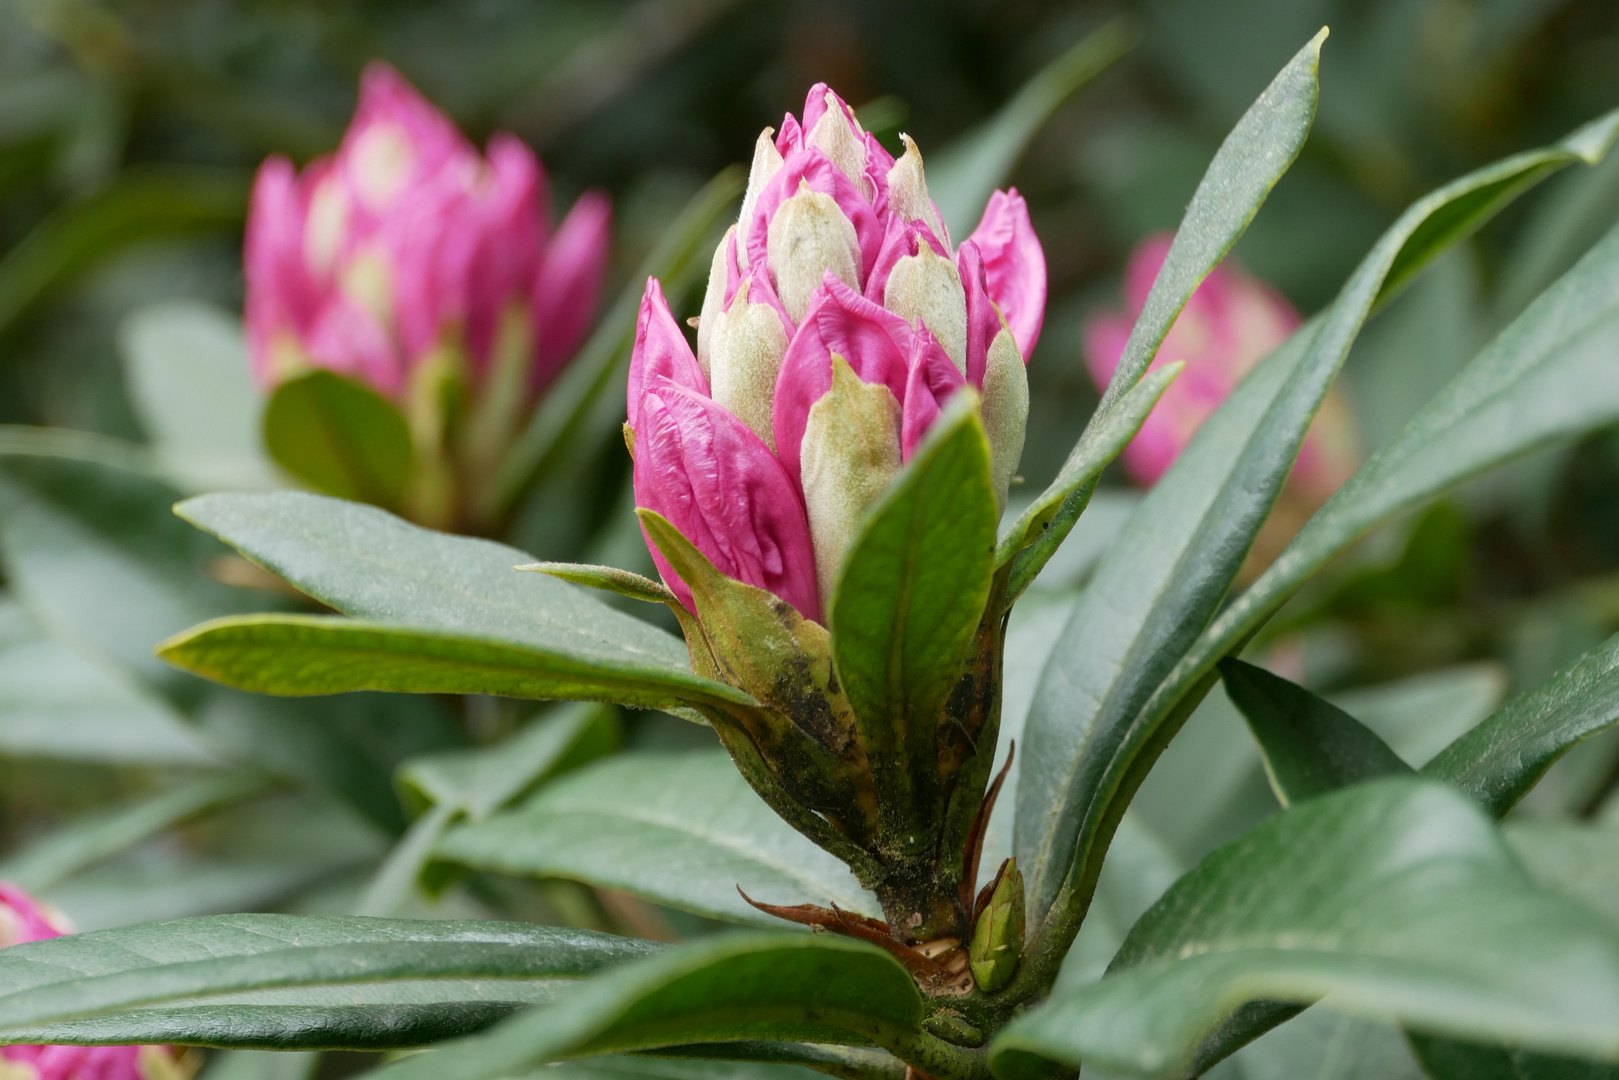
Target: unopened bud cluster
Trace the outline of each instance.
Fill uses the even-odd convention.
[[[1046,293],[1044,257],[1016,190],[995,193],[972,235],[954,247],[927,189],[921,154],[908,137],[898,160],[860,126],[852,110],[822,83],[809,92],[801,122],[788,114],[779,133],[767,128],[758,139],[740,216],[715,253],[693,350],[652,279],[641,308],[628,391],[628,415],[637,505],[664,516],[723,573],[787,599],[804,617],[821,622],[840,563],[866,511],[911,456],[946,403],[966,386],[979,393],[1001,503],[1021,453],[1029,400],[1024,365],[1039,335]],[[650,545],[664,580],[690,609],[692,595],[655,545]]]

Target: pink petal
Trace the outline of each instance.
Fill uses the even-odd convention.
[[[1104,313],[1089,317],[1084,326],[1082,344],[1086,365],[1096,386],[1105,390],[1120,360],[1133,325],[1133,319],[1114,313]]]
[[[980,223],[969,238],[978,246],[984,261],[989,294],[999,307],[1026,361],[1032,354],[1042,326],[1047,293],[1046,266],[1042,248],[1033,230],[1025,202],[1015,189],[992,194]]]
[[[71,928],[53,921],[52,916],[31,896],[21,888],[8,882],[0,882],[0,947],[58,937],[71,932]]]
[[[477,166],[477,149],[457,130],[453,122],[418,93],[394,68],[380,61],[370,64],[363,72],[357,109],[336,155],[337,166],[351,189],[361,193],[367,190],[364,174],[366,143],[380,132],[401,136],[409,150],[402,174],[391,194],[390,203],[404,197],[413,188],[449,167]],[[374,212],[386,211],[387,205],[369,207]],[[365,208],[369,201],[359,197],[356,203]]]
[[[535,154],[512,135],[498,134],[490,142],[487,169],[480,184],[465,198],[466,214],[461,229],[471,248],[464,282],[466,346],[476,366],[487,364],[502,310],[513,300],[529,302],[539,268],[547,230],[543,210],[544,172]]]
[[[904,401],[914,331],[905,320],[862,297],[828,272],[819,291],[812,298],[804,319],[790,341],[777,380],[772,420],[777,451],[783,467],[797,488],[801,485],[801,446],[810,408],[831,389],[833,353],[843,357],[864,382],[887,385],[899,401]]]
[[[405,378],[405,363],[392,338],[370,313],[345,298],[336,297],[322,312],[307,341],[309,356],[315,365],[347,376],[372,387],[386,396],[397,397],[403,392]]]
[[[920,221],[908,222],[896,217],[890,217],[879,252],[868,274],[864,294],[878,304],[882,303],[886,283],[896,263],[902,258],[917,254],[921,243],[926,242],[941,257],[949,257],[949,251],[925,223]]]
[[[1173,240],[1173,232],[1158,232],[1143,239],[1135,247],[1126,268],[1123,289],[1125,301],[1130,311],[1137,316],[1144,307],[1147,297],[1166,258]]]
[[[535,389],[543,387],[575,352],[593,324],[604,285],[609,255],[610,200],[604,193],[591,191],[582,195],[564,218],[543,257],[541,267],[534,284],[532,310],[538,338],[538,349],[534,380]]]
[[[628,422],[637,435],[637,456],[639,456],[640,410],[645,389],[654,379],[663,378],[706,397],[709,393],[708,383],[689,344],[669,308],[657,278],[649,277],[639,312],[628,382],[627,403]]]
[[[902,443],[902,460],[908,461],[949,400],[966,384],[966,380],[930,332],[920,327],[916,332],[908,364],[907,383],[902,401],[901,437]]]
[[[749,230],[746,255],[748,266],[767,265],[768,226],[784,201],[798,192],[801,181],[812,190],[830,195],[854,226],[861,253],[863,282],[870,273],[882,244],[883,230],[870,204],[842,171],[817,149],[803,147],[786,156],[782,167],[763,189],[754,209],[754,218]]]
[[[784,117],[779,131],[776,138],[776,148],[784,157],[792,151],[801,149],[803,144],[803,130],[800,126],[798,121],[792,114],[788,113]]]
[[[270,345],[279,333],[290,333],[300,341],[314,321],[320,291],[305,267],[303,240],[310,184],[300,185],[293,164],[278,156],[267,159],[255,175],[244,238],[245,324],[255,375],[265,386],[271,381]]]
[[[764,443],[738,419],[705,396],[657,376],[646,385],[637,426],[634,482],[637,505],[660,513],[724,574],[767,590],[789,602],[807,618],[820,620],[813,548],[804,510],[793,484]],[[648,545],[663,579],[689,609],[693,607],[690,591],[648,537]]]
[[[966,296],[967,325],[966,380],[977,389],[982,390],[989,348],[1000,328],[1000,318],[988,294],[986,274],[981,254],[974,241],[968,240],[963,242],[957,255],[957,266]]]

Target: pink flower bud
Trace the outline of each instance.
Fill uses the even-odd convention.
[[[496,353],[504,313],[514,305],[532,321],[532,390],[541,388],[579,345],[599,299],[607,249],[608,206],[603,195],[582,197],[552,240],[545,215],[547,184],[539,159],[513,135],[496,134],[484,156],[392,69],[381,63],[366,68],[354,117],[336,154],[311,163],[301,174],[279,156],[265,161],[254,183],[244,246],[247,332],[256,375],[267,386],[314,366],[337,370],[399,399],[419,361],[444,346],[460,349],[476,377]]]
[[[1021,367],[1038,336],[1046,291],[1044,258],[1021,197],[996,192],[974,237],[954,251],[927,190],[920,152],[909,139],[898,162],[859,124],[854,112],[822,83],[808,93],[802,120],[787,114],[773,140],[768,128],[757,141],[741,218],[713,257],[698,329],[698,355],[651,285],[631,364],[628,409],[640,506],[660,510],[681,489],[705,490],[718,472],[761,477],[751,505],[770,507],[768,535],[797,538],[807,502],[815,545],[802,567],[765,585],[809,615],[813,596],[824,597],[854,531],[901,461],[909,459],[950,398],[967,384],[982,392],[997,477],[1009,480],[1016,467],[1027,412],[1027,384]],[[726,572],[757,585],[769,574],[723,552],[751,547],[725,537],[763,535],[755,512],[746,526],[684,511],[691,530],[666,513],[692,542]],[[721,443],[735,465],[716,465],[708,445]],[[673,455],[668,443],[686,438],[683,456]],[[651,437],[659,447],[655,466],[649,458]],[[780,362],[772,388],[765,376]]]
[[[1152,484],[1167,470],[1197,430],[1254,367],[1293,333],[1300,323],[1298,314],[1280,294],[1230,261],[1216,268],[1200,285],[1177,318],[1152,362],[1153,367],[1184,360],[1187,368],[1166,391],[1122,457],[1127,471],[1137,482]],[[1164,233],[1143,240],[1133,252],[1124,274],[1125,311],[1096,315],[1085,325],[1084,344],[1087,364],[1098,387],[1105,386],[1119,362],[1130,333],[1169,250],[1172,237]],[[1324,498],[1350,475],[1356,466],[1353,430],[1340,402],[1322,409],[1306,438],[1292,477]]]
[[[0,1073],[16,1080],[178,1080],[189,1075],[166,1046],[106,1046],[14,1045],[0,1047]],[[15,885],[0,881],[0,947],[56,938],[74,932],[66,917],[38,902]]]

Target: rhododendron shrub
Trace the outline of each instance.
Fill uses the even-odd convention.
[[[608,263],[610,204],[604,194],[587,191],[553,227],[545,171],[532,150],[511,134],[495,134],[483,154],[392,68],[378,62],[365,71],[355,114],[336,153],[298,169],[282,156],[268,158],[255,177],[244,246],[247,335],[255,376],[269,390],[318,370],[354,379],[404,411],[418,459],[419,484],[478,488],[505,450],[523,416],[576,351],[593,323]],[[476,497],[448,489],[416,492],[417,513],[452,522]],[[447,456],[458,477],[431,475]],[[282,453],[283,463],[299,473],[297,454]]]
[[[694,335],[648,281],[623,376],[637,515],[660,580],[609,565],[534,562],[519,550],[431,531],[372,506],[293,492],[188,499],[177,511],[331,610],[226,615],[157,646],[169,663],[242,691],[298,696],[371,691],[507,696],[660,710],[707,728],[713,743],[684,753],[635,748],[557,776],[571,756],[580,711],[565,711],[491,748],[432,756],[400,774],[424,810],[372,885],[440,887],[449,866],[475,872],[468,895],[499,898],[495,874],[578,881],[755,928],[671,944],[515,922],[222,915],[0,949],[0,1036],[14,1042],[198,1042],[222,1047],[405,1049],[454,1040],[381,1066],[385,1080],[493,1080],[599,1068],[631,1075],[690,1075],[693,1069],[786,1078],[790,1066],[861,1080],[1196,1076],[1303,1012],[1282,1048],[1357,1042],[1323,1011],[1381,1023],[1368,1030],[1405,1070],[1439,1076],[1573,1074],[1619,1061],[1619,934],[1545,834],[1497,825],[1566,750],[1619,720],[1619,638],[1524,691],[1430,758],[1409,758],[1337,704],[1248,661],[1269,617],[1364,534],[1520,454],[1619,422],[1619,230],[1600,240],[1344,483],[1246,586],[1238,578],[1364,323],[1393,295],[1533,183],[1563,166],[1600,161],[1619,134],[1619,114],[1460,178],[1415,202],[1371,248],[1331,303],[1299,324],[1268,290],[1232,267],[1218,269],[1299,151],[1315,117],[1322,34],[1303,46],[1243,116],[1212,161],[1173,239],[1132,271],[1131,323],[1115,327],[1105,355],[1110,374],[1098,408],[1055,477],[1005,510],[1025,433],[1026,365],[1045,318],[1042,249],[1010,188],[947,218],[982,223],[952,237],[931,194],[919,148],[876,142],[840,97],[818,85],[800,113],[760,139],[736,224],[715,252]],[[1217,682],[1253,736],[1274,801],[1231,841],[1185,864],[1133,811],[1149,771]],[[1151,484],[1079,589],[1054,586],[1041,573],[1090,506],[1103,472],[1136,438]],[[1611,841],[1582,824],[1558,833],[1564,855]],[[1025,96],[975,146],[1027,129]]]

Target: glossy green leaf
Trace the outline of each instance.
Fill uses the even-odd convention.
[[[1183,1076],[1204,1038],[1246,1003],[1259,999],[1308,1003],[1324,997],[1333,1010],[1399,1021],[1415,1029],[1464,1037],[1506,1039],[1536,1048],[1619,1056],[1619,941],[1581,907],[1532,885],[1486,817],[1470,801],[1440,785],[1406,778],[1377,781],[1297,804],[1216,853],[1183,878],[1135,925],[1104,980],[1054,997],[1011,1024],[991,1047],[992,1065],[1007,1080],[1042,1074],[1045,1061],[1149,1077]]]
[[[264,409],[262,428],[265,448],[278,465],[314,489],[335,496],[392,507],[400,501],[411,474],[414,452],[409,422],[398,407],[365,384],[322,368],[283,381],[272,393]]]
[[[1519,695],[1445,749],[1423,768],[1424,775],[1456,785],[1498,816],[1502,816],[1528,792],[1552,764],[1578,742],[1611,726],[1619,717],[1619,635],[1533,689]]]
[[[1099,863],[1117,798],[1128,798],[1176,727],[1212,681],[1214,661],[1231,652],[1298,582],[1300,539],[1205,632],[1286,476],[1305,431],[1342,359],[1394,272],[1409,275],[1554,167],[1601,157],[1619,126],[1617,113],[1581,129],[1556,146],[1516,156],[1451,183],[1418,201],[1380,239],[1331,305],[1258,367],[1208,420],[1144,501],[1093,578],[1049,665],[1028,728],[1029,769],[1019,790],[1019,860],[1029,876],[1032,911],[1044,912],[1065,887],[1082,897]],[[1398,486],[1362,479],[1390,475],[1378,462],[1397,459],[1423,462],[1417,472],[1450,481],[1605,415],[1589,388],[1606,353],[1586,331],[1604,321],[1587,306],[1601,294],[1619,300],[1619,244],[1594,253],[1509,329],[1403,435],[1392,457],[1376,456],[1303,531],[1307,534],[1352,490],[1387,514],[1406,504],[1390,500]],[[1429,437],[1454,427],[1476,440],[1477,455],[1429,454]],[[1312,570],[1360,532],[1323,541]],[[1498,402],[1499,411],[1459,409],[1480,397]],[[1073,926],[1083,905],[1064,906],[1058,921]]]
[[[1509,845],[1532,876],[1544,886],[1579,901],[1613,927],[1619,930],[1619,827],[1610,821],[1594,822],[1528,818],[1508,820],[1502,827]]]
[[[589,704],[566,704],[531,721],[527,726],[495,745],[446,751],[409,760],[399,769],[399,784],[425,806],[450,806],[473,820],[480,820],[521,797],[566,765],[582,764],[613,749],[618,740],[618,722],[613,710]]]
[[[678,707],[689,702],[717,706],[753,703],[751,698],[733,688],[675,668],[561,648],[546,649],[465,634],[328,616],[265,615],[229,617],[207,622],[159,643],[156,654],[175,666],[233,688],[258,693],[291,696],[336,694],[362,690],[415,694],[487,694],[520,698],[602,701],[648,708]]]
[[[754,793],[724,752],[704,751],[677,754],[644,752],[616,755],[548,783],[521,807],[452,829],[438,846],[438,857],[476,868],[526,876],[568,878],[637,895],[665,905],[731,921],[778,928],[784,924],[745,903],[737,888],[763,903],[833,905],[873,917],[882,916],[874,898],[857,884],[847,867],[789,827]]]
[[[91,932],[16,946],[0,954],[0,1042],[132,1043],[153,1042],[291,1049],[407,1046],[484,1027],[520,1005],[571,996],[581,978],[657,951],[655,944],[587,931],[498,922],[436,922],[283,915],[225,915]]]
[[[951,237],[966,238],[976,225],[992,192],[1006,183],[1030,142],[1050,117],[1066,100],[1131,50],[1137,37],[1132,27],[1119,18],[1105,24],[1056,57],[1024,84],[983,126],[968,132],[940,150],[926,167],[928,188]]]
[[[1415,772],[1374,733],[1344,711],[1291,682],[1253,665],[1228,657],[1219,667],[1229,698],[1244,715],[1260,747],[1273,790],[1284,806],[1372,779],[1388,776],[1411,775]]]
[[[953,399],[902,472],[869,511],[840,568],[830,604],[832,653],[837,677],[858,722],[877,782],[879,802],[904,813],[928,814],[939,794],[907,789],[937,772],[937,717],[966,665],[969,644],[984,616],[992,579],[997,512],[988,445],[974,395],[962,392]],[[929,823],[920,820],[915,827],[920,836]]]
[[[1038,537],[1038,541],[1018,559],[1009,596],[1014,599],[1038,573],[1082,513],[1094,485],[1079,464],[1113,439],[1102,434],[1120,425],[1116,411],[1143,405],[1140,395],[1131,395],[1176,318],[1200,283],[1229,252],[1301,149],[1312,124],[1318,92],[1318,67],[1324,29],[1295,55],[1236,124],[1215,155],[1192,198],[1101,401],[1060,475],[1016,526],[1013,547],[1001,549],[1003,560]]]
[[[478,636],[570,657],[669,672],[672,678],[690,678],[686,646],[680,639],[605,604],[585,590],[544,574],[516,572],[517,565],[534,563],[533,557],[498,543],[421,529],[374,507],[301,493],[264,495],[215,495],[186,500],[175,511],[331,607],[356,618]]]
[[[555,468],[571,447],[593,443],[604,429],[613,430],[623,421],[622,394],[609,392],[624,385],[639,309],[648,276],[662,280],[669,303],[678,308],[685,292],[707,265],[712,233],[743,192],[745,174],[734,166],[719,172],[695,195],[663,235],[575,357],[552,384],[499,467],[487,491],[487,502],[480,510],[485,519],[496,520],[509,510],[539,474]]]
[[[165,476],[185,490],[262,490],[280,486],[259,442],[263,403],[253,383],[240,319],[220,308],[194,301],[170,301],[142,307],[120,326],[119,341],[126,389]]]
[[[913,1039],[923,1003],[913,981],[900,965],[877,947],[832,935],[737,933],[682,947],[586,983],[554,1005],[515,1017],[485,1035],[445,1045],[378,1070],[378,1080],[480,1080],[511,1076],[548,1061],[701,1042],[760,1039],[891,1045]]]
[[[201,776],[133,806],[101,814],[64,826],[0,862],[0,878],[33,892],[43,892],[92,865],[117,854],[147,838],[194,817],[267,791],[269,786],[263,777],[242,772]]]

